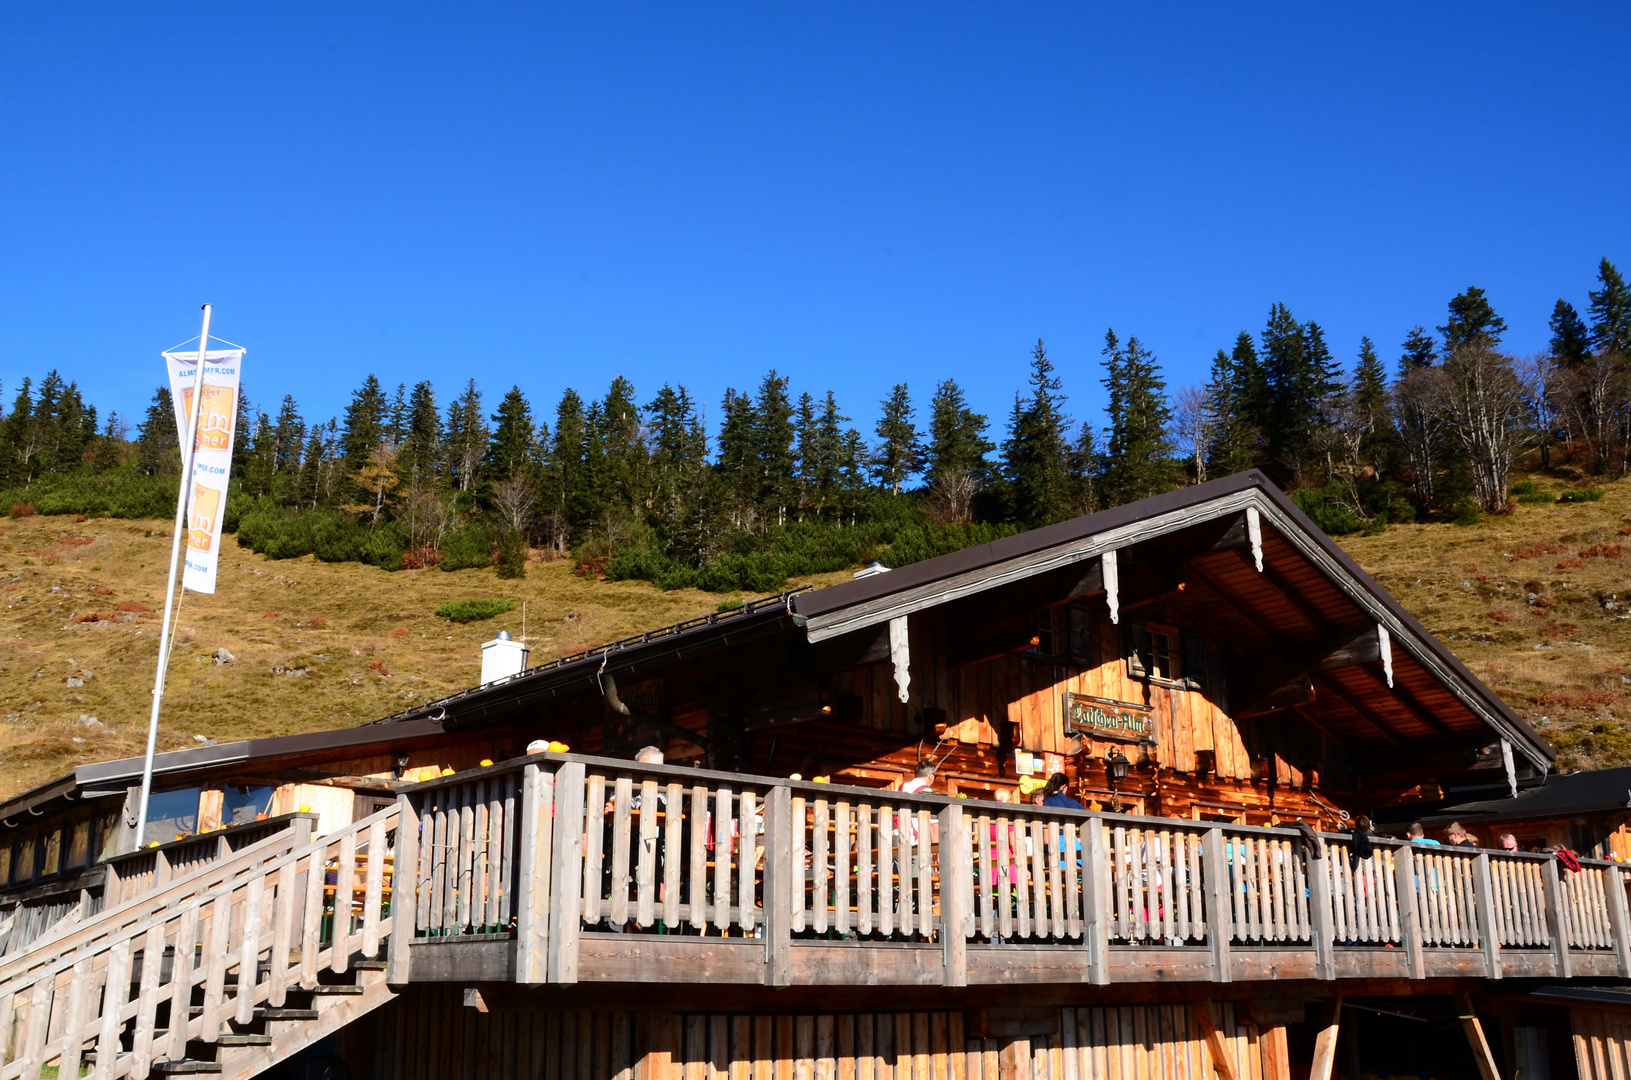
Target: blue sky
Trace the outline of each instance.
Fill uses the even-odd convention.
[[[596,396],[620,372],[646,397],[664,381],[685,382],[716,417],[724,387],[752,385],[775,366],[800,390],[836,389],[848,413],[869,427],[890,384],[905,380],[923,403],[937,380],[953,376],[1000,423],[1038,336],[1047,340],[1077,417],[1098,420],[1099,348],[1107,326],[1152,346],[1173,385],[1200,380],[1214,350],[1262,324],[1273,301],[1320,323],[1345,364],[1368,333],[1391,365],[1410,326],[1441,323],[1447,299],[1480,284],[1509,323],[1509,348],[1538,351],[1559,295],[1581,307],[1604,254],[1631,272],[1630,82],[1614,73],[1631,42],[1631,5],[1200,5],[1134,12],[1145,5],[575,5],[100,5],[15,2],[0,11],[0,380],[7,403],[21,377],[58,366],[103,406],[138,415],[162,374],[158,351],[196,333],[199,303],[215,304],[217,334],[246,345],[245,387],[260,406],[293,392],[309,419],[333,415],[368,371],[392,384],[434,378],[443,401],[474,375],[492,403],[513,382],[546,414],[566,385]]]

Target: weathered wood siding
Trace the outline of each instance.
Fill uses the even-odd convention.
[[[415,986],[371,1019],[371,1045],[354,1049],[369,1062],[373,1080],[440,1080],[525,1077],[531,1080],[1211,1080],[1215,1073],[1207,1034],[1196,1010],[1208,1009],[1218,1048],[1230,1058],[1228,1074],[1243,1080],[1288,1080],[1284,1055],[1270,1052],[1283,1028],[1261,1038],[1256,1027],[1237,1021],[1232,1005],[1176,1004],[1039,1009],[1044,1021],[1022,1024],[1025,1033],[977,1033],[981,1014],[956,1011],[760,1014],[559,1011],[496,1007],[487,1013],[466,1005],[462,988]]]

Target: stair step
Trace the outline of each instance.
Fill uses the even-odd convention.
[[[385,971],[388,965],[387,961],[378,959],[359,959],[351,962],[350,967],[358,970],[373,971]]]
[[[219,1074],[224,1070],[220,1062],[192,1059],[154,1062],[152,1072],[162,1075]]]
[[[257,1018],[268,1021],[303,1021],[316,1020],[320,1014],[314,1009],[282,1008],[267,1007],[257,1010]]]
[[[271,1044],[272,1039],[271,1035],[250,1033],[235,1033],[220,1036],[217,1041],[217,1046],[226,1047],[266,1046]]]
[[[309,991],[315,995],[362,995],[367,989],[363,986],[348,984],[320,984]]]

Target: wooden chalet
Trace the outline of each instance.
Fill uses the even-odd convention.
[[[0,1029],[10,1033],[0,1077],[205,1072],[250,1077],[299,1056],[340,1055],[354,1077],[524,1076],[560,1080],[1272,1080],[1394,1070],[1411,1024],[1450,1025],[1457,1038],[1416,1040],[1445,1059],[1440,1074],[1574,1069],[1571,1005],[1536,989],[1610,986],[1631,976],[1631,922],[1621,868],[1596,860],[1566,875],[1550,857],[1377,842],[1368,859],[1353,853],[1349,815],[1442,802],[1446,790],[1532,782],[1550,768],[1552,749],[1258,473],[1246,473],[818,591],[789,593],[542,664],[365,727],[162,754],[149,835],[134,836],[135,760],[93,764],[0,806],[9,846],[0,848]],[[1085,809],[996,800],[1057,772]],[[899,791],[922,760],[939,766],[932,792]],[[570,752],[526,754],[535,739],[563,742]],[[664,749],[664,765],[632,760],[644,746]]]

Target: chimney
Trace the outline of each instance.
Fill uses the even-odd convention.
[[[524,644],[511,639],[507,631],[499,631],[495,639],[482,644],[482,663],[481,682],[483,686],[520,673],[527,668],[528,650]]]

